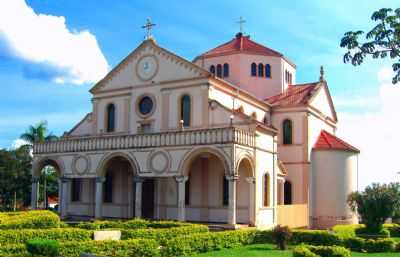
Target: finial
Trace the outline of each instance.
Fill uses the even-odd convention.
[[[151,33],[151,31],[152,27],[156,25],[157,24],[152,23],[149,17],[146,21],[145,25],[142,26],[143,29],[146,29],[146,35],[145,39],[148,40],[148,39],[152,39],[153,37]]]
[[[245,21],[241,15],[239,21],[236,22],[239,23],[240,27],[240,30],[239,32],[242,36],[244,32],[243,29],[243,24],[246,23],[246,19]]]
[[[320,71],[320,82],[324,82],[325,81],[324,74],[324,69],[322,65],[321,64]]]

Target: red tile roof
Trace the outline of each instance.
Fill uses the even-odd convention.
[[[240,33],[238,33],[235,38],[230,41],[208,51],[202,54],[196,58],[203,57],[211,57],[230,53],[239,52],[246,52],[256,54],[264,55],[268,56],[283,57],[283,55],[276,51],[250,40],[250,36],[244,36]]]
[[[290,85],[283,93],[270,97],[265,100],[272,105],[281,106],[303,105],[308,103],[308,102],[317,90],[319,82],[314,82],[316,83],[311,83],[294,85]]]
[[[324,130],[322,130],[313,148],[313,149],[318,150],[337,150],[350,151],[358,153],[360,152],[360,150],[342,140],[334,135],[331,134]]]

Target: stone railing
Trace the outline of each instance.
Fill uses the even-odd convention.
[[[34,154],[54,153],[77,152],[118,149],[127,149],[153,147],[163,147],[193,145],[222,144],[234,143],[251,147],[255,147],[255,133],[232,127],[219,128],[196,130],[178,131],[146,134],[122,135],[85,136],[85,137],[64,138],[53,141],[49,141],[42,143],[38,143],[34,145]]]

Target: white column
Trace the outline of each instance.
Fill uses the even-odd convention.
[[[249,216],[251,225],[255,226],[255,205],[255,178],[253,177],[249,177],[245,179],[249,184],[249,194],[250,192],[249,199]]]
[[[32,177],[32,184],[31,201],[31,209],[37,209],[38,207],[38,196],[39,182],[39,178],[37,177]]]
[[[61,219],[65,219],[67,216],[67,206],[69,199],[69,187],[68,183],[70,182],[70,179],[64,177],[60,179],[61,185],[61,190],[59,190],[59,203],[60,213]]]
[[[96,187],[95,206],[95,218],[97,219],[101,219],[102,217],[102,211],[103,193],[103,183],[105,182],[105,178],[103,177],[97,177],[96,180]]]
[[[226,178],[229,182],[229,197],[228,216],[228,224],[235,226],[236,224],[236,192],[237,182],[238,176],[232,175],[234,176],[228,175],[230,176],[226,176]]]
[[[188,177],[186,176],[176,176],[175,179],[177,183],[178,189],[178,198],[177,202],[178,208],[178,217],[177,217],[179,221],[185,221],[185,184],[188,179]]]
[[[141,218],[142,216],[142,186],[144,179],[139,177],[134,177],[135,187],[135,218]]]

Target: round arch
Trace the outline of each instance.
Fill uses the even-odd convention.
[[[32,176],[36,178],[40,177],[42,171],[45,166],[53,166],[56,170],[58,177],[63,177],[65,168],[63,161],[59,158],[50,156],[46,156],[34,161],[32,165]]]
[[[231,168],[229,164],[229,159],[223,151],[213,147],[199,147],[201,148],[196,148],[188,152],[181,161],[180,165],[179,166],[179,170],[181,171],[182,175],[187,176],[189,173],[190,167],[193,161],[201,154],[211,154],[217,157],[222,163],[224,167],[224,171],[226,175],[231,175],[230,173]]]
[[[255,177],[255,167],[254,162],[252,156],[248,153],[243,153],[239,155],[239,159],[238,157],[237,160],[235,164],[235,175],[239,175],[239,169],[242,162],[247,162],[249,165],[251,169],[251,176],[254,177]]]
[[[134,176],[138,175],[139,171],[139,166],[135,158],[132,156],[126,153],[122,152],[113,152],[105,155],[99,163],[99,164],[96,170],[96,175],[99,177],[104,177],[106,173],[108,164],[109,164],[111,160],[117,157],[119,157],[127,160],[132,168],[132,171]]]

